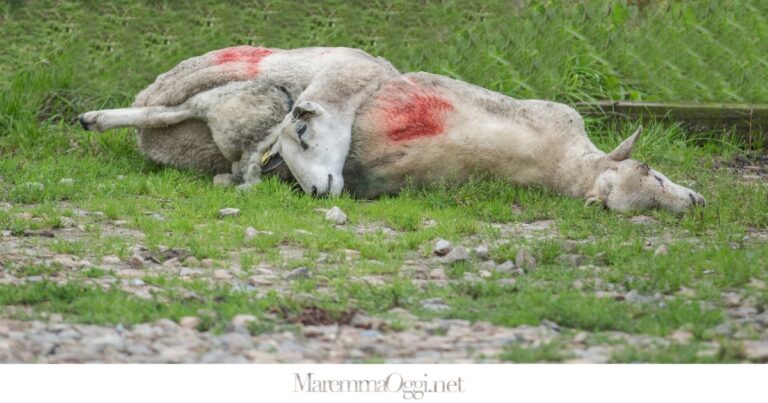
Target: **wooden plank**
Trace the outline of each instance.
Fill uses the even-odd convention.
[[[679,103],[661,103],[618,101],[599,101],[594,103],[578,103],[574,106],[581,114],[595,116],[604,116],[640,120],[657,120],[683,122],[688,129],[695,131],[702,131],[722,128],[733,129],[747,142],[750,147],[754,145],[764,147],[768,138],[768,105],[734,104],[701,104]]]

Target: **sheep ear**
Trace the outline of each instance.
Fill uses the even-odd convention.
[[[642,132],[643,127],[641,125],[634,133],[625,140],[615,149],[607,156],[614,161],[623,161],[630,158],[635,143],[640,136]]]
[[[273,154],[261,167],[261,173],[267,173],[272,171],[276,169],[284,163],[283,158],[278,154]]]
[[[276,141],[261,157],[260,161],[261,171],[262,173],[266,173],[271,171],[275,169],[280,166],[284,162],[282,157],[280,156],[279,151],[278,143]]]
[[[295,105],[292,111],[292,122],[300,119],[305,120],[313,116],[317,115],[320,111],[320,106],[313,102],[304,101],[306,102],[301,102]]]

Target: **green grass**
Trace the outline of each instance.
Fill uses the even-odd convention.
[[[634,155],[678,182],[692,187],[707,197],[708,207],[682,216],[661,212],[646,213],[657,221],[646,226],[630,223],[630,215],[583,207],[583,201],[561,197],[543,189],[511,187],[495,178],[477,178],[466,185],[408,189],[400,195],[369,202],[349,198],[315,199],[271,178],[247,193],[213,187],[208,175],[156,166],[138,152],[130,129],[88,134],[73,124],[77,113],[95,108],[124,106],[157,75],[189,56],[240,43],[286,48],[318,45],[359,47],[390,60],[402,71],[429,71],[459,78],[519,98],[543,98],[569,102],[603,98],[667,101],[767,102],[768,59],[761,44],[768,40],[768,9],[764,1],[659,2],[640,7],[617,2],[480,2],[388,3],[308,2],[300,7],[278,1],[243,7],[217,2],[4,2],[0,9],[0,177],[0,199],[14,205],[9,211],[0,210],[0,228],[18,235],[30,230],[63,228],[63,217],[73,218],[86,225],[75,240],[34,240],[53,253],[75,254],[96,262],[104,255],[130,256],[132,245],[184,248],[200,259],[213,257],[222,267],[236,262],[248,274],[262,262],[286,270],[305,265],[314,271],[311,278],[290,283],[290,293],[259,296],[166,276],[143,278],[163,290],[146,301],[116,288],[102,289],[80,284],[31,283],[21,286],[0,286],[0,305],[27,305],[37,312],[59,312],[72,321],[102,324],[128,324],[211,312],[202,328],[220,330],[237,313],[297,312],[307,305],[297,295],[313,295],[312,304],[338,316],[352,307],[383,316],[393,307],[403,307],[424,318],[445,317],[489,321],[506,327],[551,320],[564,327],[597,333],[615,331],[662,336],[684,327],[694,334],[694,344],[651,352],[628,350],[612,359],[622,362],[649,361],[663,362],[730,361],[740,357],[737,347],[727,347],[712,358],[696,356],[698,344],[710,341],[728,342],[708,331],[727,319],[719,293],[731,290],[752,294],[762,308],[768,306],[767,292],[745,287],[753,279],[767,279],[768,247],[762,242],[743,240],[752,231],[768,230],[768,185],[747,182],[717,165],[741,152],[738,141],[706,133],[694,139],[674,124],[654,124],[648,127]],[[495,277],[477,284],[460,280],[446,287],[419,288],[403,270],[410,260],[426,261],[437,236],[458,243],[480,235],[486,243],[507,239],[511,243],[491,249],[494,261],[512,260],[523,246],[539,260],[539,270],[517,279],[515,287],[498,286]],[[492,223],[514,223],[553,219],[558,231],[552,239],[505,238]],[[363,235],[329,226],[315,209],[341,206],[354,224],[385,225],[399,232],[394,238],[378,231]],[[634,127],[590,120],[587,131],[601,149],[615,147]],[[594,295],[607,286],[665,297],[665,305],[635,304]],[[533,350],[512,348],[501,358],[516,361],[564,360],[557,343]],[[557,255],[578,252],[602,270],[584,271],[557,263]],[[19,277],[57,274],[57,268],[36,265],[5,268]],[[420,300],[440,296],[453,309],[440,315],[420,310]],[[116,236],[104,227],[125,219],[125,228],[144,232],[144,240]],[[656,257],[645,246],[646,240],[668,236],[669,255]],[[477,271],[478,260],[445,268],[452,280]],[[303,249],[305,257],[287,261],[277,251],[286,246]],[[83,282],[112,275],[98,266],[81,272]],[[368,285],[350,279],[374,275],[386,278],[386,285]],[[247,241],[242,234],[248,225],[272,233]],[[241,208],[241,216],[220,220],[216,212],[225,207]],[[360,259],[349,264],[342,249],[358,250]],[[696,291],[693,299],[676,295],[682,287]],[[78,217],[75,208],[104,214]],[[260,323],[253,332],[271,331],[273,325]],[[180,290],[194,291],[198,299],[184,299]],[[24,187],[25,182],[40,182],[44,188]],[[59,184],[61,178],[74,178],[72,185]],[[325,264],[315,263],[322,253],[328,255]]]

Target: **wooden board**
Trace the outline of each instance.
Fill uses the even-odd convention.
[[[581,114],[595,116],[607,116],[639,120],[661,120],[682,122],[692,131],[702,131],[722,128],[729,129],[735,129],[737,134],[742,137],[750,148],[754,145],[764,147],[768,138],[768,105],[730,104],[697,104],[675,103],[659,103],[620,101],[599,101],[595,103],[578,103],[574,106]]]

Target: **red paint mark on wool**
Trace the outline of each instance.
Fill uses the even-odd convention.
[[[272,54],[272,50],[266,48],[245,46],[241,46],[239,47],[235,47],[223,49],[214,53],[214,64],[219,65],[227,63],[234,63],[243,64],[246,74],[250,77],[255,77],[259,72],[259,63],[266,57]]]
[[[445,129],[445,113],[453,109],[452,103],[438,94],[433,90],[426,89],[418,85],[399,83],[385,89],[385,94],[378,99],[381,108],[387,135],[392,141],[405,141],[423,137],[435,136],[443,133]]]

